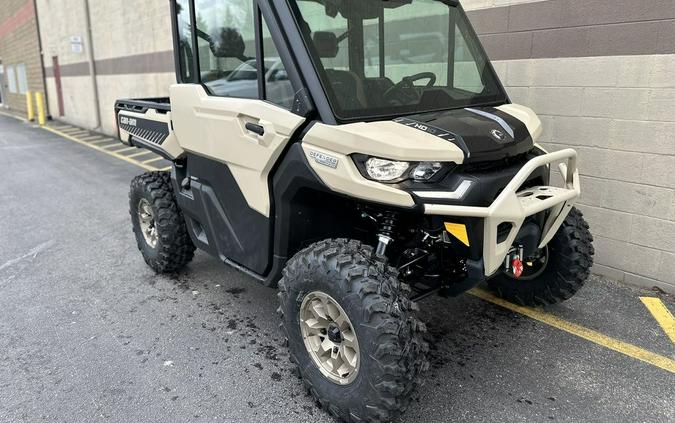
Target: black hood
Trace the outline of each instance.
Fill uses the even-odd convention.
[[[396,119],[396,122],[437,136],[457,145],[465,154],[465,163],[472,163],[498,160],[519,155],[529,151],[535,146],[532,137],[524,123],[512,116],[493,107],[477,107],[414,115]]]

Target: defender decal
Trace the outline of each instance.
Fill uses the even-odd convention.
[[[312,150],[309,151],[309,156],[315,160],[315,162],[321,165],[336,169],[340,160],[334,157]]]

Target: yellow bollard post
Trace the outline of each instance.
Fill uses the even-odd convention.
[[[37,92],[36,91],[35,96],[37,107],[37,112],[38,122],[40,126],[44,126],[46,123],[46,117],[44,99],[44,94],[41,92]]]
[[[32,92],[28,91],[26,94],[27,114],[27,118],[29,121],[33,121],[35,119],[35,115],[32,98]]]

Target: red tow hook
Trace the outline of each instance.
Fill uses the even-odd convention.
[[[513,274],[515,278],[520,278],[522,275],[524,270],[524,266],[522,260],[519,258],[514,258],[512,261],[511,265],[512,269],[512,274]]]

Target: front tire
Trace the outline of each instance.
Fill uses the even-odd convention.
[[[129,196],[132,225],[138,247],[146,263],[157,273],[169,273],[178,271],[191,261],[194,255],[195,247],[189,236],[183,215],[176,203],[170,176],[167,172],[149,172],[136,177],[132,182]]]
[[[422,371],[429,367],[425,356],[429,346],[421,339],[426,327],[414,316],[415,305],[409,299],[409,288],[398,280],[394,269],[372,259],[372,248],[356,241],[342,240],[329,240],[317,243],[300,252],[289,261],[279,285],[281,328],[288,341],[291,359],[295,363],[307,389],[317,402],[334,416],[348,422],[375,421],[388,421],[405,410]],[[346,360],[324,366],[324,361],[329,361],[333,347],[338,361],[343,349],[347,351]],[[325,331],[319,320],[329,326]],[[337,366],[339,371],[330,373]]]
[[[592,242],[593,238],[589,230],[589,226],[578,209],[573,208],[548,246],[548,262],[545,269],[537,277],[527,280],[518,280],[504,274],[499,275],[488,281],[489,288],[502,298],[520,305],[531,306],[542,306],[556,304],[572,298],[582,287],[589,276],[593,261],[594,250]]]

